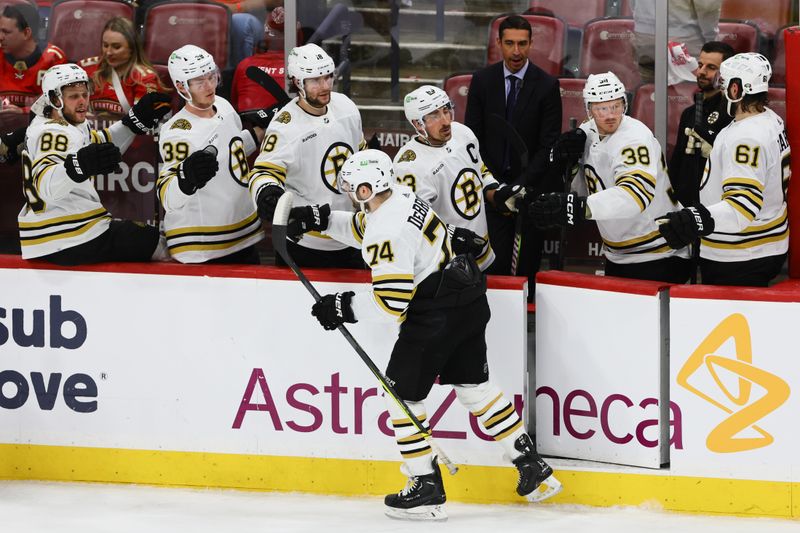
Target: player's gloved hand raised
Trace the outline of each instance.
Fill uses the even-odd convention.
[[[708,210],[700,203],[665,215],[655,220],[659,223],[659,232],[671,248],[680,249],[692,243],[699,237],[707,235],[714,231],[715,223]]]
[[[328,228],[329,220],[331,209],[329,204],[316,205],[293,207],[290,211],[287,226],[287,236],[291,239],[295,241],[299,240],[304,233],[311,231],[323,231]]]
[[[586,140],[586,134],[580,127],[563,133],[559,137],[555,145],[550,152],[550,162],[553,163],[557,162],[571,165],[578,161],[583,156]]]
[[[268,185],[260,188],[257,194],[256,203],[258,215],[265,222],[272,222],[278,199],[284,194],[284,189],[276,185]]]
[[[316,317],[325,330],[333,330],[343,323],[357,323],[351,305],[352,299],[354,292],[350,291],[342,293],[329,294],[324,296],[312,306],[311,314]]]
[[[451,243],[452,249],[455,255],[459,255],[469,253],[476,257],[478,257],[486,246],[486,240],[470,230],[462,227],[455,227],[451,239]]]
[[[92,176],[120,171],[121,168],[119,164],[122,158],[121,153],[118,147],[112,143],[106,143],[92,143],[82,148],[75,153],[66,157],[64,165],[67,175],[74,181],[78,183],[84,182]]]
[[[14,131],[0,135],[0,140],[2,140],[2,148],[5,148],[5,153],[0,154],[0,162],[5,162],[9,164],[13,164],[19,160],[19,147],[24,141],[27,127],[21,127]]]
[[[509,185],[505,184],[494,190],[493,202],[497,211],[503,214],[514,212],[518,212],[520,206],[524,201],[526,190],[522,185]]]
[[[209,145],[205,149],[193,152],[178,166],[178,184],[182,192],[187,195],[193,195],[198,189],[202,188],[215,176],[219,169],[217,157],[217,149],[213,146]]]
[[[144,95],[139,100],[129,111],[127,115],[122,118],[122,123],[137,135],[146,134],[157,125],[157,123],[167,115],[171,110],[171,97],[161,93],[152,92]]]
[[[579,196],[574,191],[569,193],[552,192],[539,195],[530,205],[529,213],[536,228],[541,229],[564,226],[574,226],[586,219],[586,197]]]

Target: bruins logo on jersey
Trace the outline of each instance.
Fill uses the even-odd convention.
[[[451,201],[454,208],[462,217],[468,220],[474,219],[481,211],[482,182],[476,171],[472,168],[465,168],[460,171],[451,188]]]
[[[172,124],[172,125],[170,129],[175,129],[188,130],[192,129],[192,125],[191,124],[188,120],[182,118],[177,120]]]
[[[415,160],[416,160],[416,155],[414,151],[412,150],[406,150],[401,156],[398,161],[399,162],[411,162]]]
[[[275,120],[280,123],[284,124],[288,124],[291,120],[291,116],[289,112],[285,111],[281,113],[278,116]]]
[[[354,153],[352,147],[343,142],[336,142],[330,146],[322,160],[320,169],[323,182],[327,188],[335,193],[340,194],[337,181],[338,175],[347,158]]]

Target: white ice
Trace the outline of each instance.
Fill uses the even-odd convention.
[[[481,505],[448,502],[445,507],[449,515],[448,522],[418,523],[394,520],[384,517],[382,499],[377,497],[348,498],[291,493],[242,492],[233,490],[169,488],[144,486],[16,481],[2,481],[0,485],[0,530],[4,533],[95,533],[171,533],[189,531],[193,533],[260,532],[293,533],[371,533],[400,532],[515,533],[587,532],[592,533],[651,533],[672,532],[733,533],[744,532],[775,533],[800,531],[800,521],[769,518],[747,518],[674,513],[642,508],[599,508],[570,505]]]

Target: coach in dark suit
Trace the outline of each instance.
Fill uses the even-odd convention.
[[[529,22],[521,16],[511,15],[501,22],[497,41],[502,50],[503,60],[474,73],[469,90],[465,121],[478,138],[483,161],[499,182],[523,185],[534,188],[535,193],[560,190],[559,177],[548,165],[549,150],[555,144],[561,130],[562,110],[558,80],[535,65],[528,60],[532,32]],[[487,205],[487,213],[490,241],[497,256],[488,273],[509,275],[511,269],[511,255],[514,233],[514,217],[503,215]],[[528,275],[531,297],[533,293],[533,279],[538,269],[541,256],[542,236],[528,224],[524,224],[522,251],[519,258],[517,275]],[[512,124],[526,143],[529,156],[528,168],[522,176],[519,157],[490,117],[493,113],[503,116]],[[550,43],[537,43],[546,48]]]

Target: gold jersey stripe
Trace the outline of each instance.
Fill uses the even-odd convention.
[[[56,235],[45,236],[38,238],[21,240],[21,246],[32,246],[49,242],[61,239],[64,239],[80,235],[85,233],[95,225],[103,220],[110,220],[112,216],[108,215],[90,221],[74,230]]]
[[[660,236],[660,234],[658,231],[654,231],[643,236],[634,238],[629,240],[617,242],[603,239],[605,244],[609,246],[617,248],[628,247],[649,242],[654,240]]]
[[[764,188],[764,184],[759,181],[755,179],[742,177],[733,177],[723,180],[722,185],[723,188],[735,187],[739,185],[747,187],[751,187],[763,192]]]
[[[480,410],[472,412],[472,413],[475,417],[479,417],[486,413],[498,400],[502,398],[502,393],[501,393]]]
[[[196,233],[232,233],[245,228],[253,223],[258,217],[257,213],[253,212],[252,214],[242,221],[231,224],[220,226],[193,226],[170,230],[165,233],[166,238],[177,237],[185,234]]]
[[[509,428],[505,430],[494,436],[494,439],[497,441],[501,440],[507,437],[512,434],[520,428],[522,427],[522,420],[520,420]]]
[[[176,245],[169,248],[171,254],[175,254],[196,251],[221,250],[230,248],[244,241],[253,237],[252,233],[249,234],[234,240],[222,243],[194,244],[180,245]]]
[[[72,222],[85,218],[99,216],[107,212],[103,206],[94,210],[77,214],[63,216],[36,222],[19,222],[19,227],[22,229],[36,229],[51,225]]]
[[[724,200],[735,209],[744,217],[749,221],[753,221],[757,214],[753,212],[745,206],[735,198],[730,197],[728,198],[724,198]]]
[[[789,233],[788,226],[786,230],[778,234],[767,236],[757,239],[751,240],[747,242],[741,242],[737,243],[733,242],[727,243],[723,243],[709,240],[705,238],[702,239],[701,244],[708,247],[718,249],[737,249],[750,248],[775,242],[779,242],[785,239],[788,239]]]
[[[643,201],[635,191],[627,184],[623,184],[619,187],[629,194],[636,202],[640,206],[640,211],[644,211],[646,207]]]

